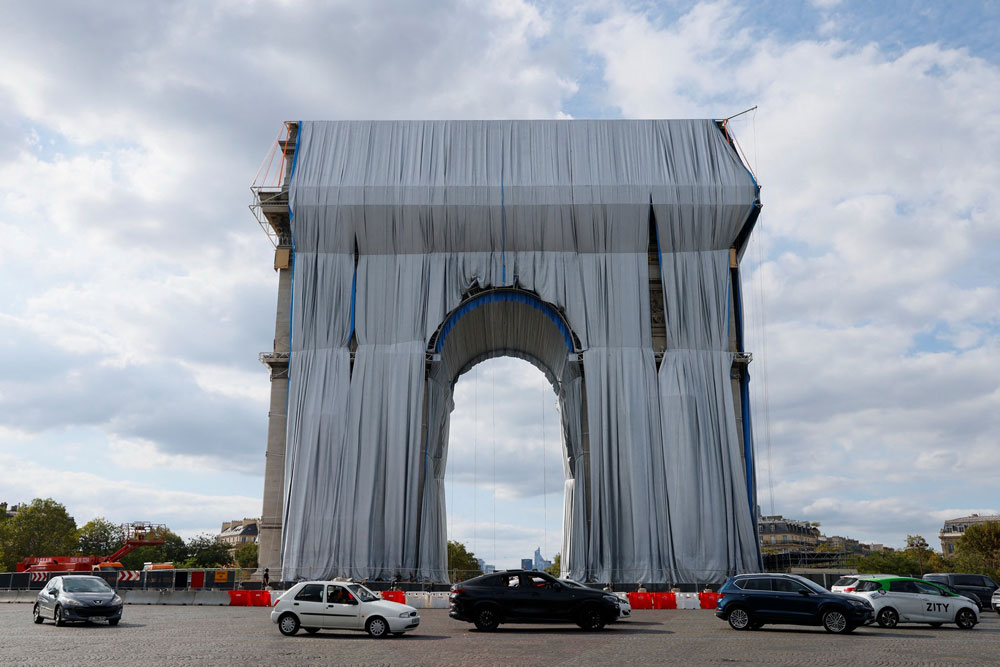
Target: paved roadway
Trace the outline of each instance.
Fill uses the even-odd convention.
[[[50,622],[34,626],[27,604],[0,604],[0,665],[135,665],[468,665],[661,665],[665,663],[757,665],[831,665],[862,664],[893,665],[996,664],[1000,659],[1000,616],[984,613],[980,626],[965,632],[952,625],[934,629],[922,624],[890,630],[868,627],[847,636],[831,636],[820,628],[768,627],[756,632],[735,632],[709,611],[636,611],[632,620],[617,623],[600,632],[586,633],[573,626],[503,626],[495,633],[476,632],[473,626],[448,619],[447,610],[421,609],[422,624],[415,633],[373,641],[365,633],[331,632],[283,638],[269,619],[268,608],[211,607],[127,606],[122,623],[116,629],[103,624],[56,627]]]

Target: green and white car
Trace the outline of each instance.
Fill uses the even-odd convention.
[[[888,577],[861,581],[849,595],[867,599],[874,608],[876,621],[882,628],[891,628],[900,623],[928,623],[935,628],[947,623],[954,623],[961,629],[971,629],[980,621],[977,607],[972,601],[925,580],[907,577]]]

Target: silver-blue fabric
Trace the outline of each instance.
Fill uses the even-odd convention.
[[[290,197],[294,243],[293,325],[282,542],[282,578],[391,577],[397,574],[447,581],[444,481],[453,386],[459,375],[483,359],[503,354],[526,358],[544,371],[560,401],[566,476],[562,560],[565,575],[591,581],[708,582],[756,568],[759,562],[731,381],[729,251],[752,215],[757,187],[714,121],[521,121],[301,122]],[[554,324],[525,305],[503,302],[477,308],[453,326],[438,355],[429,354],[434,333],[471,289],[514,287],[531,292],[563,314],[581,353],[570,355]],[[651,215],[655,219],[663,276],[668,348],[658,366],[651,340],[648,251]],[[358,343],[352,371],[349,347],[353,332]]]

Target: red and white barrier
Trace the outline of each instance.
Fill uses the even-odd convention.
[[[139,581],[141,572],[139,571],[120,570],[118,574],[118,582],[135,582]]]
[[[42,582],[46,581],[48,572],[31,572],[29,578],[30,582]]]

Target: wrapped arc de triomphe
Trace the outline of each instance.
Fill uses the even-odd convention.
[[[759,188],[735,150],[724,124],[709,120],[610,120],[606,121],[531,121],[293,122],[280,145],[288,166],[279,188],[257,190],[258,205],[276,241],[275,268],[280,272],[275,350],[261,357],[271,369],[272,391],[260,543],[261,565],[286,580],[340,576],[372,579],[410,573],[423,580],[447,581],[444,477],[455,380],[480,361],[503,355],[523,358],[538,367],[553,385],[561,416],[565,478],[562,574],[584,582],[713,582],[761,567],[755,517],[755,482],[738,265],[760,209]]]

